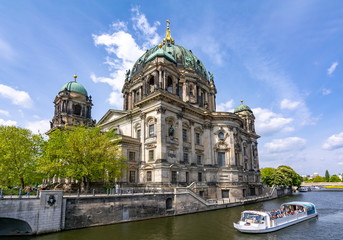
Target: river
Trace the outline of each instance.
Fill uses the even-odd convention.
[[[201,213],[142,221],[110,225],[62,232],[37,236],[15,237],[0,237],[1,240],[9,239],[10,240],[194,240],[243,240],[247,239],[252,240],[274,240],[285,239],[289,240],[316,239],[324,240],[328,239],[333,240],[343,239],[343,191],[311,191],[313,192],[297,193],[291,196],[255,204]],[[246,234],[238,232],[233,228],[232,223],[238,221],[240,216],[241,211],[250,209],[261,210],[270,210],[279,208],[280,204],[289,201],[309,201],[315,204],[319,213],[319,217],[295,225],[272,233],[264,234]]]

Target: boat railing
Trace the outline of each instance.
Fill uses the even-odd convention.
[[[296,213],[281,217],[279,217],[275,219],[273,219],[274,223],[277,225],[278,225],[282,224],[286,222],[290,222],[306,216],[306,213],[304,212],[298,212],[300,213]]]

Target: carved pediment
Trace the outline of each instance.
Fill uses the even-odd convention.
[[[110,123],[116,120],[117,119],[122,117],[126,115],[128,113],[125,111],[113,110],[109,110],[99,121],[97,125],[105,125]]]

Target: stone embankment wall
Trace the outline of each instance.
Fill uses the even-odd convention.
[[[159,217],[170,216],[174,215],[174,210],[166,208],[167,201],[172,201],[173,197],[173,194],[148,194],[144,195],[112,196],[105,196],[74,198],[70,197],[66,198],[65,229],[70,229],[79,228],[109,224],[132,221]]]
[[[37,234],[102,225],[125,222],[155,218],[199,212],[220,209],[267,200],[283,196],[292,194],[291,189],[281,189],[273,188],[269,195],[258,197],[251,197],[233,201],[229,199],[211,202],[206,201],[189,189],[183,188],[176,188],[174,193],[148,193],[142,194],[83,196],[84,197],[72,196],[63,196],[63,191],[41,191],[41,198],[31,199],[0,199],[0,223],[6,222],[8,227],[2,232],[0,228],[0,235],[13,234],[11,235]],[[17,221],[14,225],[9,223],[13,220]]]

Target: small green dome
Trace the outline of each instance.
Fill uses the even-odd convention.
[[[68,90],[68,91],[72,91],[80,93],[86,96],[88,96],[86,89],[82,85],[75,81],[71,81],[67,83],[62,86],[61,91]]]
[[[236,113],[244,111],[248,111],[252,113],[253,113],[249,106],[246,105],[242,103],[242,104],[235,108],[234,113]]]

